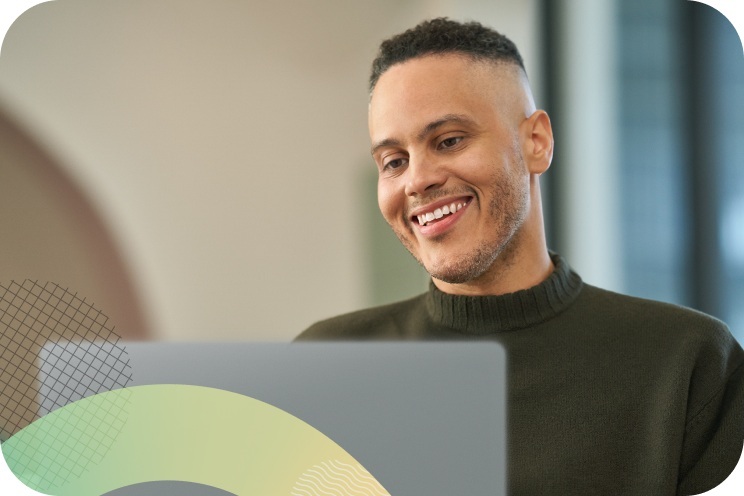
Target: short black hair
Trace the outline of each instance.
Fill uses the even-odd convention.
[[[442,17],[424,21],[412,28],[390,38],[381,43],[377,56],[373,62],[368,88],[372,91],[381,75],[393,65],[415,58],[435,54],[460,53],[477,60],[490,60],[498,62],[510,62],[516,64],[524,71],[523,60],[515,44],[502,34],[477,22],[458,22]]]

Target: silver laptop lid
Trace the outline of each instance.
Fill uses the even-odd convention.
[[[125,354],[114,363],[127,360],[132,379],[127,385],[179,384],[209,387],[238,393],[280,408],[320,431],[350,454],[393,496],[412,496],[438,494],[506,494],[506,365],[504,349],[494,343],[460,343],[124,343]],[[148,494],[211,494],[206,487],[180,482],[144,482],[107,493],[116,496],[132,496]],[[65,366],[42,366],[41,384],[56,384]],[[62,344],[71,356],[87,356],[74,350],[80,343]],[[60,343],[55,343],[55,354],[60,354]],[[48,357],[42,353],[42,362],[49,363]]]

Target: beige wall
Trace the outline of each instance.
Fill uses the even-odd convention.
[[[429,16],[440,15],[480,19],[511,36],[520,46],[534,81],[538,80],[535,1],[322,1],[56,0],[28,10],[8,31],[0,58],[0,102],[51,154],[92,203],[118,247],[154,339],[290,339],[314,320],[369,305],[370,242],[369,211],[377,209],[372,196],[363,194],[363,187],[373,188],[366,131],[367,69],[380,40]],[[19,275],[18,259],[0,258],[0,271]],[[3,222],[3,244],[17,242]]]

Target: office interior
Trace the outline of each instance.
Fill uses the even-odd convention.
[[[0,270],[4,284],[12,280],[51,281],[83,297],[106,314],[124,340],[191,341],[290,341],[313,322],[334,315],[405,298],[427,290],[427,276],[389,230],[376,208],[376,170],[370,156],[366,125],[368,69],[380,41],[433,16],[478,20],[511,37],[521,50],[539,107],[549,110],[554,128],[557,153],[544,181],[544,202],[550,247],[563,255],[587,283],[621,292],[696,308],[726,321],[740,341],[744,340],[744,167],[738,145],[744,133],[744,61],[742,43],[730,21],[709,6],[684,0],[377,0],[367,2],[280,0],[55,0],[29,9],[9,28],[0,53]]]

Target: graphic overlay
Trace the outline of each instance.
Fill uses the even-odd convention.
[[[101,435],[96,421],[108,425],[120,423],[121,431],[95,469],[71,476],[72,466],[64,464],[65,453],[56,453],[61,461],[57,476],[68,481],[49,493],[61,496],[98,496],[117,489],[149,481],[183,481],[217,488],[238,495],[282,495],[345,494],[363,496],[389,496],[380,484],[350,455],[332,440],[308,424],[276,407],[249,397],[213,388],[177,385],[156,385],[131,387],[92,396],[57,410],[28,426],[2,445],[2,450],[12,471],[32,489],[41,490],[39,473],[46,469],[32,462],[39,454],[32,444],[42,435],[58,438],[62,444],[74,444],[81,457],[96,457],[97,448],[80,440]],[[110,405],[128,402],[127,422],[121,422],[120,414]],[[82,421],[80,429],[73,433],[68,428],[70,419],[79,415]],[[96,411],[94,420],[85,412]],[[339,493],[340,486],[348,488]],[[335,488],[330,493],[324,489]]]
[[[77,403],[80,399],[126,386],[132,379],[127,355],[107,317],[91,303],[57,284],[26,280],[20,283],[0,284],[0,442],[4,442],[24,429],[31,433],[21,438],[26,445],[10,454],[4,451],[11,465],[24,467],[33,472],[33,479],[20,479],[26,484],[46,493],[50,493],[101,461],[114,441],[126,418],[128,392],[109,398],[115,402]],[[65,430],[67,437],[54,436],[48,431],[30,427],[39,419],[68,405],[55,419],[54,429]],[[84,457],[79,448],[84,444],[93,451]],[[93,433],[87,423],[96,426]]]
[[[28,9],[36,5],[50,0],[4,0],[0,5],[0,39],[4,40],[6,33],[15,20]],[[2,53],[0,49],[0,56]]]
[[[5,440],[38,418],[56,409],[88,396],[126,386],[131,380],[131,372],[125,350],[119,343],[120,337],[108,322],[108,317],[83,298],[52,282],[40,284],[36,281],[26,280],[21,283],[0,284],[0,441]]]
[[[300,495],[336,493],[344,486],[345,494],[364,496],[390,496],[369,472],[331,439],[287,412],[249,397],[212,388],[169,385],[125,387],[133,380],[128,355],[107,317],[83,297],[55,283],[27,280],[0,285],[0,425],[3,433],[0,490],[5,494],[100,495],[133,487],[149,482],[176,481],[235,494]]]
[[[154,495],[165,496],[237,496],[232,493],[206,485],[180,481],[150,481],[152,482],[139,483],[112,491],[102,496],[150,496]]]
[[[357,464],[351,465],[338,460],[328,460],[314,466],[301,475],[292,488],[291,496],[321,496],[331,494],[341,494],[348,495],[363,494],[373,496],[390,496],[363,466]]]
[[[44,493],[40,493],[31,489],[25,485],[18,479],[15,476],[8,466],[5,457],[0,455],[0,494],[16,496],[35,496]]]
[[[726,17],[735,29],[739,38],[742,43],[742,53],[744,56],[744,3],[740,0],[686,0],[701,3],[713,8]],[[706,496],[732,496],[741,494],[744,489],[744,452],[738,463],[728,478],[715,488],[705,493]]]
[[[728,19],[735,29],[742,43],[742,50],[744,55],[744,3],[740,0],[689,0],[707,5],[715,9]]]

